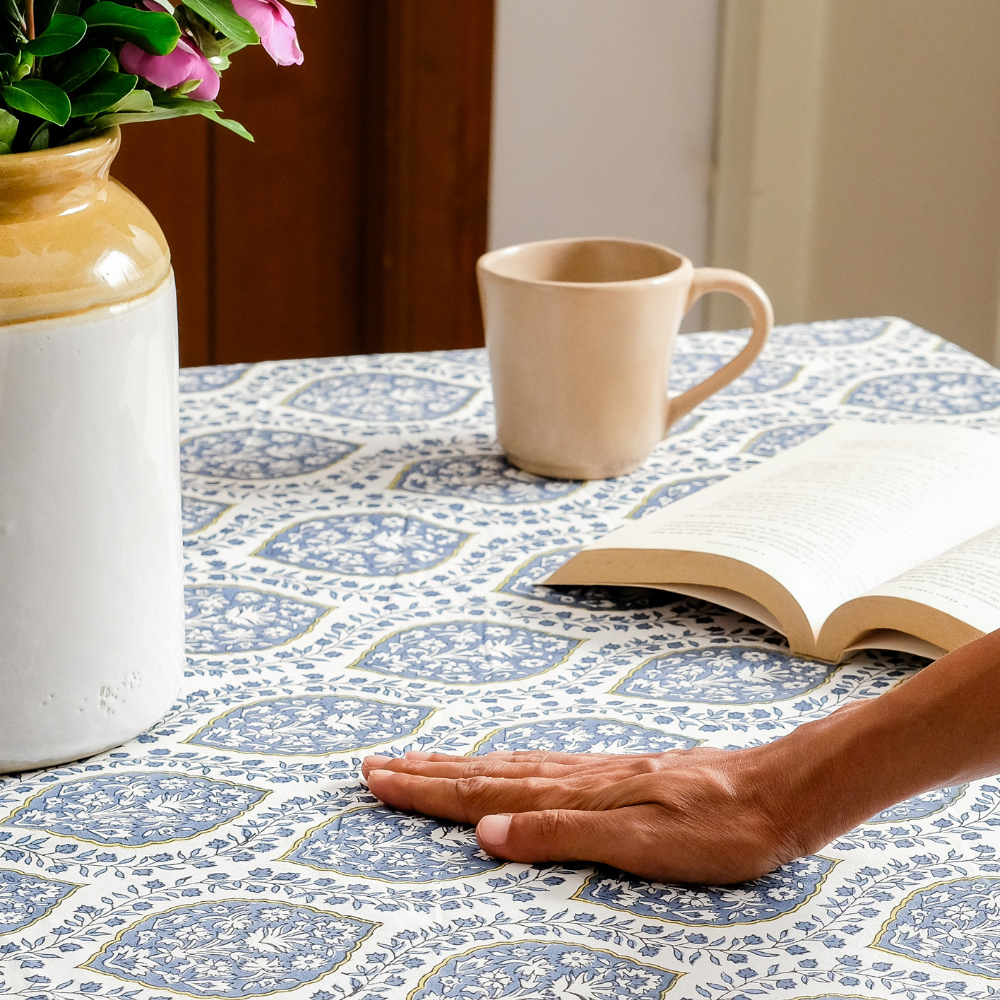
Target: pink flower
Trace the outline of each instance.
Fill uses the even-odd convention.
[[[190,41],[181,38],[172,52],[164,56],[150,55],[129,41],[123,45],[118,59],[122,68],[164,89],[169,89],[191,80],[202,80],[201,84],[186,96],[199,100],[214,100],[218,93],[220,85],[220,78],[206,57]]]
[[[303,63],[304,56],[299,47],[294,27],[294,19],[287,9],[277,0],[233,0],[233,5],[237,13],[250,22],[259,36],[263,47],[279,66]]]

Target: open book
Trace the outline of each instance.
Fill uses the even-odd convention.
[[[887,425],[842,423],[777,456],[622,527],[587,546],[545,581],[547,585],[623,585],[656,588],[705,599],[743,613],[786,635],[792,652],[835,662],[857,648],[893,649],[934,658],[1000,626],[1000,437],[984,431],[936,424]]]

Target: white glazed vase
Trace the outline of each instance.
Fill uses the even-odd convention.
[[[183,667],[183,596],[177,420],[177,334],[175,293],[167,246],[159,226],[142,203],[108,175],[121,138],[117,127],[78,144],[37,152],[0,156],[0,772],[21,771],[77,759],[130,740],[163,716],[176,696]]]

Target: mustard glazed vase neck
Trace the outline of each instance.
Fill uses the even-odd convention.
[[[98,307],[115,305],[148,293],[164,281],[170,273],[170,254],[163,234],[148,208],[109,175],[122,138],[117,126],[73,145],[0,157],[0,325],[74,314]]]
[[[0,224],[35,220],[46,217],[70,214],[86,209],[96,201],[106,201],[111,164],[120,146],[120,129],[114,128],[82,142],[68,146],[0,157]]]

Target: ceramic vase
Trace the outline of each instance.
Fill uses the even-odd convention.
[[[0,772],[21,771],[76,759],[128,741],[162,717],[176,696],[183,666],[183,599],[178,452],[177,339],[175,292],[167,245],[158,224],[142,203],[108,175],[121,138],[117,127],[71,146],[0,157]]]

